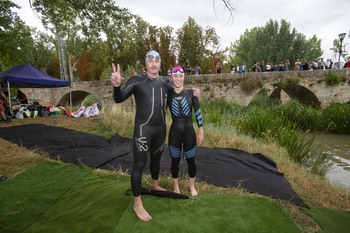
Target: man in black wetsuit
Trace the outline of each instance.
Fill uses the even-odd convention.
[[[133,146],[134,164],[131,176],[131,182],[134,199],[134,210],[137,216],[143,221],[148,221],[152,219],[148,212],[144,209],[141,198],[140,193],[142,177],[142,172],[146,164],[148,155],[150,158],[150,168],[152,179],[152,190],[165,190],[158,185],[158,180],[160,165],[160,160],[164,147],[166,133],[165,114],[168,93],[173,87],[171,81],[166,77],[159,75],[161,60],[159,53],[155,51],[151,51],[146,54],[146,59],[145,59],[147,70],[146,74],[132,76],[126,83],[123,89],[121,89],[121,76],[119,64],[117,66],[117,70],[112,63],[113,71],[110,79],[114,87],[114,100],[118,103],[122,102],[134,93],[136,103],[136,111],[134,131],[133,142]],[[199,97],[199,89],[194,89],[194,94]]]

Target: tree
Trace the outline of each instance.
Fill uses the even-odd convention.
[[[116,50],[122,42],[126,27],[132,18],[132,14],[126,9],[116,6],[114,0],[91,0],[87,1],[75,0],[29,0],[33,9],[39,16],[45,28],[49,29],[56,35],[61,34],[63,40],[71,44],[66,46],[68,55],[70,76],[71,80],[73,79],[73,70],[76,65],[71,61],[74,60],[78,63],[81,56],[96,44],[100,43],[106,37],[112,52]],[[109,59],[113,61],[113,53],[109,53]],[[78,48],[73,48],[75,44]],[[82,39],[80,42],[78,38]]]
[[[255,27],[250,30],[246,30],[244,34],[228,48],[229,52],[229,64],[238,64],[245,62],[249,68],[258,61],[272,62],[276,64],[287,59],[291,61],[296,61],[297,59],[308,60],[313,60],[318,58],[322,55],[321,42],[315,35],[307,41],[306,38],[303,34],[298,33],[286,20],[282,19],[280,24],[276,21],[270,19],[264,27]]]
[[[350,59],[350,55],[349,57],[347,51],[346,52],[344,48],[341,48],[341,44],[339,39],[335,39],[333,42],[333,47],[329,49],[332,50],[339,55],[339,51],[340,53],[340,57],[343,57],[344,60],[347,61]],[[348,37],[349,39],[350,37],[350,31]]]
[[[216,33],[214,28],[208,27],[204,30],[201,26],[197,24],[193,18],[189,17],[187,22],[179,29],[178,34],[178,63],[182,65],[184,64],[192,67],[200,65],[203,71],[208,69],[208,65],[214,54],[222,54],[222,51],[219,51],[218,45],[219,43],[219,38]]]
[[[55,56],[54,38],[45,33],[35,30],[37,29],[32,29],[33,32],[32,35],[34,43],[32,50],[34,60],[32,64],[33,66],[46,73],[47,69],[50,64],[51,60],[51,58]],[[59,78],[59,76],[56,77]]]
[[[68,56],[68,60],[69,76],[71,81],[74,81],[74,71],[77,67],[77,65],[81,58],[83,54],[87,52],[89,50],[88,46],[88,42],[82,38],[76,35],[72,35],[67,38],[66,43],[66,48],[65,46]]]
[[[161,65],[162,74],[167,76],[167,70],[174,66],[175,64],[175,56],[174,52],[175,52],[174,42],[172,39],[173,30],[171,27],[167,26],[168,27],[160,28],[160,46],[159,51],[162,60]]]
[[[32,63],[34,57],[32,53],[33,44],[33,40],[31,37],[31,29],[27,26],[24,23],[18,16],[17,13],[13,12],[10,8],[19,8],[19,6],[15,4],[8,0],[2,0],[0,3],[0,71],[4,71],[10,68],[15,65],[22,65],[26,63]]]

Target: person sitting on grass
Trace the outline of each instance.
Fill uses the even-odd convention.
[[[181,67],[177,66],[172,69],[171,76],[172,82],[174,86],[174,89],[170,90],[167,103],[170,109],[172,118],[172,123],[169,134],[169,151],[171,158],[171,172],[174,184],[174,193],[180,193],[178,181],[179,169],[179,165],[182,148],[188,165],[188,171],[190,179],[190,191],[192,197],[196,197],[197,193],[195,186],[196,166],[195,161],[196,149],[196,144],[200,145],[204,142],[204,137],[202,117],[200,109],[198,97],[194,96],[192,90],[184,88],[184,77],[185,73]],[[194,110],[198,128],[197,141],[192,122],[192,107]]]

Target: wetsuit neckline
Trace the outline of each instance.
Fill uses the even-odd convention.
[[[154,78],[150,77],[147,73],[146,76],[148,79],[155,80],[157,80],[159,78],[159,74],[157,78]]]
[[[184,88],[180,91],[182,92],[177,93],[175,90],[174,88],[174,91],[177,96],[178,95],[182,94],[184,92],[185,88]]]

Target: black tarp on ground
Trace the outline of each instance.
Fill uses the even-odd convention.
[[[38,124],[26,125],[0,128],[0,136],[4,139],[25,147],[29,149],[39,148],[48,153],[49,157],[53,159],[59,158],[61,161],[76,164],[84,163],[89,166],[108,170],[121,169],[127,172],[131,170],[133,161],[132,152],[132,143],[131,139],[123,138],[116,134],[109,140],[102,137],[63,128]],[[299,206],[308,207],[298,196],[284,177],[284,174],[277,170],[275,162],[271,160],[262,154],[256,153],[254,154],[239,150],[231,149],[198,147],[196,159],[197,169],[196,179],[199,181],[204,181],[211,184],[228,187],[242,187],[253,193],[257,193],[288,201]],[[161,160],[161,172],[170,174],[170,158],[167,145]],[[180,164],[180,168],[185,173],[187,170],[186,162],[182,159]]]

